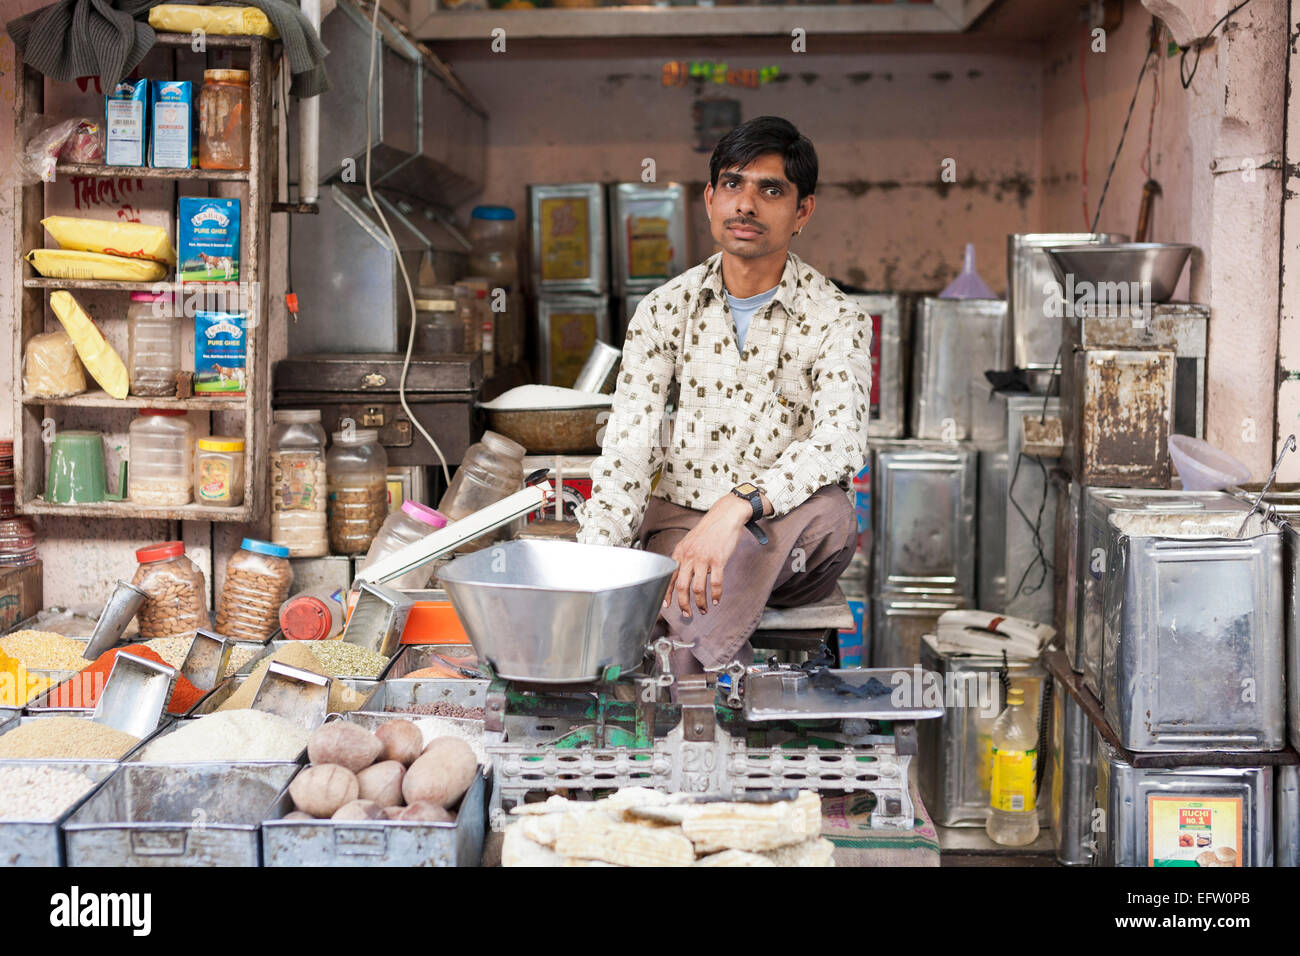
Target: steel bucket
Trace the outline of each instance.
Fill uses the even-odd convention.
[[[438,575],[478,655],[491,664],[497,676],[526,682],[565,683],[596,680],[608,668],[631,669],[640,663],[676,563],[667,557],[638,550],[555,541],[527,540],[501,544],[454,560]]]

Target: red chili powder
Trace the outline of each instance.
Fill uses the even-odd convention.
[[[49,695],[51,707],[93,708],[104,688],[118,653],[125,651],[156,663],[167,665],[162,657],[146,646],[136,644],[107,651],[76,675],[53,689]],[[166,711],[172,714],[185,714],[206,693],[196,687],[178,671],[173,684],[173,691]]]

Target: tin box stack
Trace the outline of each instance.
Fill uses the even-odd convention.
[[[0,439],[0,518],[9,517],[15,515],[15,476],[12,438]]]

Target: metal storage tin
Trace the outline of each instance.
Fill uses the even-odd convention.
[[[872,507],[874,593],[959,594],[971,601],[975,595],[975,489],[977,474],[977,452],[967,445],[908,442],[873,443],[872,472]]]
[[[1009,311],[1014,365],[1021,368],[1053,368],[1061,342],[1060,314],[1052,315],[1046,305],[1045,286],[1059,283],[1045,250],[1055,246],[1124,241],[1126,237],[1110,234],[1061,233],[1031,233],[1027,234],[1009,234],[1007,240],[1007,302]]]
[[[966,607],[968,602],[958,596],[930,595],[908,595],[900,597],[877,596],[872,599],[871,667],[910,667],[920,662],[920,646],[923,635],[935,633],[939,616],[946,611]]]
[[[300,768],[291,764],[244,765],[236,764],[145,765],[131,764],[121,766],[63,825],[68,866],[135,867],[224,866],[257,866],[260,862],[261,825],[280,791]]]
[[[489,770],[477,774],[462,800],[455,823],[421,823],[380,820],[363,822],[289,821],[281,819],[294,809],[286,784],[262,826],[262,865],[269,867],[293,866],[420,867],[474,867],[480,864],[485,833]]]
[[[1221,513],[1234,513],[1243,519],[1250,506],[1226,493],[1150,489],[1080,488],[1080,533],[1075,557],[1077,571],[1076,584],[1083,592],[1077,596],[1078,613],[1074,643],[1076,658],[1071,663],[1074,669],[1083,671],[1085,686],[1101,700],[1101,673],[1103,653],[1103,591],[1109,539],[1109,515],[1123,512],[1140,512],[1155,514],[1207,515]],[[1070,653],[1071,643],[1066,641],[1066,653]]]
[[[1287,723],[1287,733],[1292,747],[1300,747],[1300,524],[1294,524],[1289,520],[1284,520],[1279,523],[1283,546],[1284,638],[1286,659]]]
[[[192,718],[198,718],[217,711],[247,678],[245,674],[226,679],[198,703],[188,716]],[[381,683],[380,680],[336,679],[351,689],[366,694],[366,701],[361,705],[364,707]]]
[[[635,182],[609,185],[610,230],[613,291],[617,296],[648,292],[686,270],[688,261],[685,187],[680,183],[650,184]]]
[[[648,293],[632,293],[617,300],[612,323],[610,343],[622,349],[627,337],[628,330],[637,308]]]
[[[444,702],[467,708],[481,708],[485,706],[488,680],[433,679],[390,679],[383,682],[365,704],[365,709],[355,713],[376,714],[390,718],[405,715],[414,719],[424,716],[437,716],[419,712],[412,708]]]
[[[1278,750],[1285,742],[1284,662],[1281,536],[1275,532],[1260,533],[1258,518],[1243,540],[1233,537],[1242,521],[1234,514],[1196,518],[1127,513],[1111,515],[1103,600],[1102,700],[1108,719],[1123,746],[1133,751]],[[1180,523],[1183,536],[1173,537]]]
[[[604,297],[577,295],[546,295],[537,300],[538,379],[540,383],[564,387],[571,387],[596,341],[608,342],[610,338],[608,303]]]
[[[164,714],[160,719],[157,729],[143,738],[119,758],[104,760],[92,760],[61,758],[38,758],[24,759],[20,762],[35,762],[58,767],[72,764],[101,763],[108,765],[116,765],[129,760],[159,733],[165,732],[176,722],[174,717]],[[0,718],[0,737],[16,729],[33,721],[44,720],[52,716],[59,716],[90,720],[93,716],[93,711],[68,711],[55,714],[50,713],[28,716],[18,716],[6,721]],[[0,758],[10,760],[17,758]]]
[[[913,387],[911,411],[911,433],[914,438],[950,441],[969,439],[971,427],[970,380],[973,374],[984,370],[1005,368],[1009,358],[1006,301],[989,299],[944,299],[924,297],[918,301],[913,340]]]
[[[1085,587],[1083,575],[1090,575],[1086,549],[1082,549],[1083,503],[1086,490],[1078,481],[1069,481],[1067,490],[1063,496],[1058,487],[1058,520],[1056,532],[1058,561],[1063,561],[1063,583],[1061,597],[1055,610],[1056,628],[1068,663],[1075,672],[1083,672],[1083,622]]]
[[[1155,313],[1172,315],[1174,321],[1177,368],[1175,390],[1174,433],[1203,438],[1206,388],[1206,365],[1208,354],[1208,323],[1211,309],[1206,305],[1187,303],[1166,303],[1155,307]]]
[[[1060,399],[1025,393],[997,393],[1007,407],[1007,502],[1005,506],[1005,601],[1001,610],[1008,615],[1049,624],[1053,621],[1053,587],[1051,563],[1054,552],[1056,492],[1047,475],[1052,462],[1022,455],[1022,418],[1059,415]]]
[[[874,438],[902,438],[906,432],[905,419],[906,377],[908,370],[908,339],[911,299],[901,294],[850,294],[846,297],[869,316],[871,323],[871,344],[872,376],[870,400],[869,434]]]
[[[1275,768],[1275,867],[1300,867],[1300,766],[1286,765]]]
[[[1119,753],[1094,731],[1097,772],[1096,806],[1100,808],[1095,865],[1133,867],[1159,865],[1194,866],[1198,855],[1225,845],[1234,849],[1238,866],[1273,866],[1273,771],[1271,767],[1243,768],[1196,767],[1165,769],[1137,769],[1123,761]],[[1153,808],[1212,802],[1206,809],[1236,818],[1240,828],[1240,844],[1235,846],[1238,830],[1231,826],[1214,827],[1209,844],[1196,847],[1196,834],[1188,831],[1193,846],[1184,850],[1169,847],[1170,829],[1152,821]]]
[[[36,669],[28,669],[27,674],[44,678],[51,681],[48,689],[20,706],[14,707],[0,707],[0,721],[9,716],[15,716],[25,713],[33,715],[44,713],[73,713],[80,712],[89,713],[93,711],[93,706],[78,708],[53,708],[48,706],[49,694],[53,689],[81,672],[78,671]]]
[[[528,185],[532,293],[537,296],[559,292],[581,292],[596,295],[608,292],[606,278],[607,240],[603,185],[599,183]]]
[[[1008,453],[1006,445],[980,447],[979,456],[978,530],[977,538],[978,546],[977,574],[978,586],[978,607],[983,610],[1005,613],[1007,580],[1006,567],[1006,539],[1008,496]]]
[[[1053,712],[1049,819],[1058,861],[1065,865],[1086,865],[1092,863],[1093,849],[1092,821],[1095,795],[1096,765],[1094,750],[1094,729],[1085,712],[1059,681],[1053,678],[1052,708]]]
[[[918,785],[935,822],[942,826],[966,827],[985,826],[989,804],[989,775],[991,768],[991,730],[1002,705],[998,674],[1003,665],[1000,658],[941,652],[931,635],[921,642],[921,668],[940,674],[946,709],[942,718],[918,722]],[[1024,689],[1027,704],[1040,707],[1048,675],[1038,662],[1009,660],[1007,673],[1013,685]],[[1037,803],[1040,821],[1046,822],[1047,809],[1041,796]]]
[[[1170,480],[1168,441],[1173,424],[1175,359],[1173,350],[1125,350],[1080,348],[1075,341],[1073,349],[1063,359],[1061,394],[1068,397],[1062,415],[1065,444],[1061,463],[1074,479],[1088,485],[1167,488]]]
[[[11,867],[56,867],[66,865],[61,826],[95,791],[100,783],[116,771],[116,764],[93,761],[69,761],[58,764],[59,770],[83,774],[96,784],[55,818],[47,820],[0,819],[0,864]],[[28,767],[46,762],[42,761],[0,760],[0,769],[15,767]]]

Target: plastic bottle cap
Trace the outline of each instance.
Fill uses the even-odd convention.
[[[352,444],[357,444],[374,443],[378,441],[378,431],[375,429],[356,429],[350,441],[342,431],[333,433],[332,439],[335,443]]]
[[[1010,688],[1007,693],[1007,704],[1010,706],[1019,706],[1024,704],[1024,691],[1019,688]]]
[[[227,436],[210,436],[198,440],[197,445],[200,450],[223,452],[243,452],[245,448],[245,443],[243,439]]]
[[[185,547],[183,541],[173,541],[169,542],[163,542],[137,549],[135,553],[138,562],[145,563],[183,556],[185,552]]]
[[[187,411],[183,409],[142,408],[137,413],[141,416],[153,416],[176,417],[187,415]]]
[[[333,620],[328,606],[319,598],[309,595],[301,595],[286,602],[279,616],[281,628],[286,638],[292,640],[323,640],[330,637],[333,626]]]
[[[248,84],[250,80],[250,74],[248,70],[228,69],[213,69],[204,71],[204,82],[222,82]]]
[[[317,409],[288,409],[275,411],[273,417],[274,422],[295,423],[319,423],[321,419],[321,412]]]
[[[478,205],[472,210],[471,218],[487,220],[512,221],[516,219],[516,214],[510,207],[495,205]]]
[[[164,293],[132,292],[130,295],[130,301],[137,302],[153,302],[171,298],[170,294]]]
[[[402,503],[401,508],[404,513],[417,520],[437,530],[446,526],[449,519],[444,515],[434,509],[415,501],[408,499]]]
[[[248,538],[243,538],[240,546],[242,550],[274,557],[287,558],[290,553],[290,548],[264,541]]]

